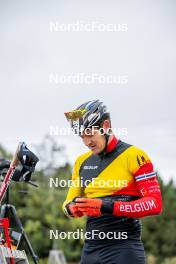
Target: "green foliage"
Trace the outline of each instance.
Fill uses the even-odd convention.
[[[2,158],[10,160],[11,158],[11,156],[8,152],[2,145],[1,143],[0,146],[0,158]]]
[[[145,246],[146,252],[154,255],[158,257],[158,263],[161,263],[162,260],[167,257],[171,257],[176,255],[176,231],[175,233],[176,227],[176,204],[175,200],[176,194],[176,188],[171,180],[166,186],[160,178],[160,184],[162,193],[163,201],[163,211],[161,215],[157,216],[147,217],[143,219],[143,233],[142,237]]]

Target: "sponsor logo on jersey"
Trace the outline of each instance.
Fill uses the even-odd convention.
[[[144,157],[144,156],[137,155],[137,160],[138,164],[140,167],[148,162],[146,160]]]
[[[84,166],[83,169],[88,170],[94,170],[98,168],[98,166]]]

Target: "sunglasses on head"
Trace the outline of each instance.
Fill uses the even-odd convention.
[[[83,117],[83,115],[89,110],[85,109],[77,109],[79,110],[75,110],[68,112],[64,113],[68,121],[69,120],[77,120]]]

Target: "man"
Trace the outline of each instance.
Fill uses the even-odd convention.
[[[106,264],[145,264],[145,257],[143,245],[141,241],[141,225],[139,219],[145,216],[160,214],[162,209],[162,201],[160,189],[153,167],[151,160],[145,152],[116,138],[111,131],[111,122],[110,115],[105,105],[97,99],[83,104],[76,109],[65,114],[75,132],[79,134],[83,141],[90,151],[78,157],[74,166],[72,178],[72,185],[69,190],[66,200],[63,206],[65,213],[72,217],[77,217],[88,216],[86,228],[86,237],[81,259],[81,264]]]

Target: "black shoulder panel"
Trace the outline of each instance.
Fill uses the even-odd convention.
[[[80,168],[79,174],[83,184],[83,188],[85,188],[86,187],[88,182],[90,183],[94,178],[98,177],[99,174],[111,164],[112,161],[114,160],[127,149],[131,146],[131,145],[121,141],[119,141],[115,149],[111,152],[106,154],[102,157],[93,154],[86,159],[82,164]]]

